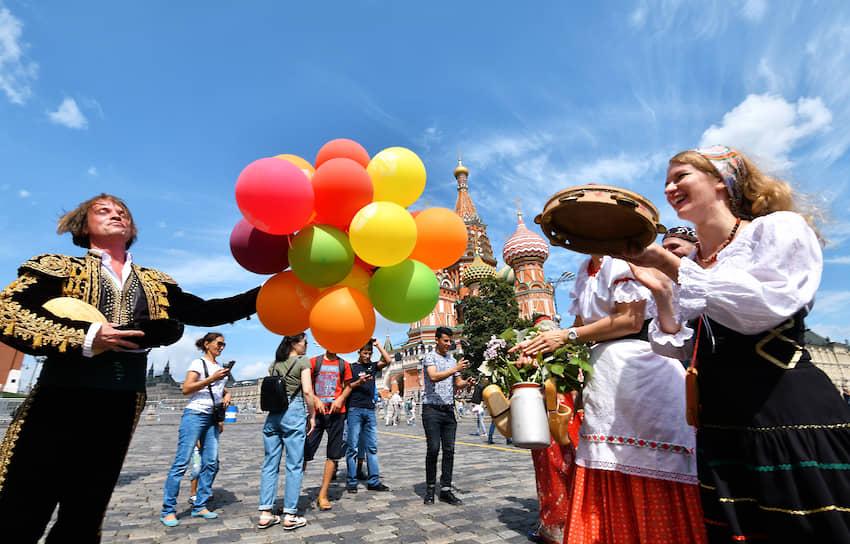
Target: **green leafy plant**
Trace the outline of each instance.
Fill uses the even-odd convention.
[[[519,365],[519,353],[507,353],[512,347],[541,333],[536,327],[530,327],[525,329],[507,329],[498,336],[493,335],[487,343],[483,353],[485,361],[478,367],[478,372],[488,377],[491,383],[500,387],[507,397],[510,389],[515,383],[530,382],[542,384],[549,378],[554,378],[558,392],[566,394],[573,390],[580,391],[586,378],[592,373],[593,369],[589,362],[590,352],[588,344],[567,344],[550,353],[538,353],[535,364]]]

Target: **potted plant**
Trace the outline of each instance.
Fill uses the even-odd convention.
[[[539,353],[534,364],[520,366],[518,353],[509,353],[510,349],[519,343],[555,326],[547,326],[551,321],[544,321],[536,326],[520,330],[508,329],[498,336],[492,336],[484,352],[485,361],[479,366],[478,371],[489,378],[491,384],[484,391],[483,395],[498,430],[507,437],[511,437],[516,446],[532,449],[549,447],[550,426],[565,427],[557,422],[571,415],[560,411],[557,402],[557,393],[568,394],[582,389],[584,380],[593,370],[589,363],[590,353],[588,344],[568,344],[550,353]],[[568,441],[565,432],[552,433],[559,442]],[[553,417],[547,416],[547,409],[553,411]],[[544,383],[547,395],[544,401]]]

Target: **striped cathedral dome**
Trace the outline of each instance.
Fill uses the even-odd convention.
[[[496,275],[496,271],[494,267],[484,262],[477,253],[474,259],[464,270],[462,274],[462,283],[468,287],[486,278],[494,278]]]
[[[548,257],[549,251],[547,242],[540,236],[534,233],[525,226],[520,213],[519,218],[518,226],[514,234],[506,241],[503,251],[503,258],[505,263],[513,267],[514,263],[518,260],[531,258],[544,262]]]

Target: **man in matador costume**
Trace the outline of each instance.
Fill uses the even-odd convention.
[[[174,280],[160,271],[135,264],[128,250],[138,233],[127,205],[114,195],[101,194],[85,202],[59,219],[57,233],[71,232],[75,244],[89,250],[82,258],[53,254],[37,256],[20,266],[17,279],[0,294],[0,341],[31,355],[46,357],[37,384],[16,415],[0,445],[0,522],[5,542],[36,543],[45,530],[57,504],[60,510],[46,542],[99,542],[103,518],[145,401],[147,353],[150,348],[174,343],[183,335],[183,323],[198,326],[214,326],[246,318],[255,312],[258,288],[226,299],[204,300],[181,290]]]

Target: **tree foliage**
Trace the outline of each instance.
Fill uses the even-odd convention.
[[[519,317],[519,308],[512,285],[496,278],[481,280],[478,295],[468,297],[459,303],[463,318],[463,334],[469,343],[464,348],[465,357],[471,362],[471,368],[476,368],[484,361],[483,354],[487,343],[493,335],[497,336],[509,328],[527,328],[531,323]]]

